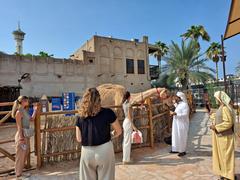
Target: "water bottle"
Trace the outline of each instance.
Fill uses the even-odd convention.
[[[20,144],[20,146],[24,151],[27,150],[27,145],[25,144]]]

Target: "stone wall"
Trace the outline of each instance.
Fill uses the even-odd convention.
[[[86,63],[79,61],[67,59],[44,58],[36,57],[26,57],[11,55],[0,55],[0,86],[18,86],[18,79],[25,73],[30,73],[30,79],[23,80],[21,84],[22,88],[21,90],[21,94],[31,96],[36,96],[40,97],[41,95],[45,94],[49,96],[61,96],[61,93],[65,91],[73,91],[80,95],[88,87],[92,87],[96,86],[95,73],[95,66],[92,64]]]
[[[68,59],[44,58],[35,56],[31,57],[18,56],[12,55],[0,54],[0,86],[18,86],[18,79],[25,73],[30,73],[30,79],[26,79],[21,82],[22,89],[20,94],[35,97],[35,96],[39,97],[45,94],[48,96],[61,96],[62,92],[69,91],[75,92],[81,96],[84,90],[89,87],[94,87],[104,83],[110,83],[123,85],[129,90],[133,92],[138,92],[150,88],[150,82],[146,74],[140,75],[141,74],[126,75],[124,72],[125,65],[123,65],[124,61],[118,62],[115,58],[114,62],[110,59],[104,59],[104,56],[100,55],[101,62],[97,61],[90,62],[91,56],[96,57],[97,52],[85,52],[86,59],[82,61],[78,60]],[[100,69],[105,68],[106,70]]]

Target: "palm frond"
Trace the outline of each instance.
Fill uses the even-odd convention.
[[[182,41],[180,45],[180,47],[177,43],[173,42],[172,43],[169,47],[169,51],[168,55],[164,57],[164,61],[167,63],[163,66],[162,71],[163,72],[168,75],[168,83],[175,83],[175,82],[177,78],[180,83],[184,83],[181,85],[186,88],[188,82],[190,81],[195,83],[199,82],[203,82],[213,77],[214,70],[206,65],[206,62],[209,60],[206,58],[202,58],[203,54],[200,54],[198,50],[196,48],[196,42],[195,40],[192,40],[188,41]]]

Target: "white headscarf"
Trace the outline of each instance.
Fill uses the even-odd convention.
[[[182,101],[188,103],[186,96],[183,92],[177,92],[176,97],[177,95],[180,99],[181,98]]]
[[[232,107],[230,106],[231,98],[223,91],[218,91],[214,93],[214,97],[219,101],[223,103],[223,104],[227,106],[231,113],[232,112],[233,113],[234,112]]]

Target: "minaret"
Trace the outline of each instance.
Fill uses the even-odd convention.
[[[22,30],[21,32],[20,25],[20,23],[18,23],[18,27],[17,30],[13,31],[14,38],[16,41],[16,53],[18,54],[22,54],[23,52],[23,47],[22,43],[24,39],[25,34]]]

